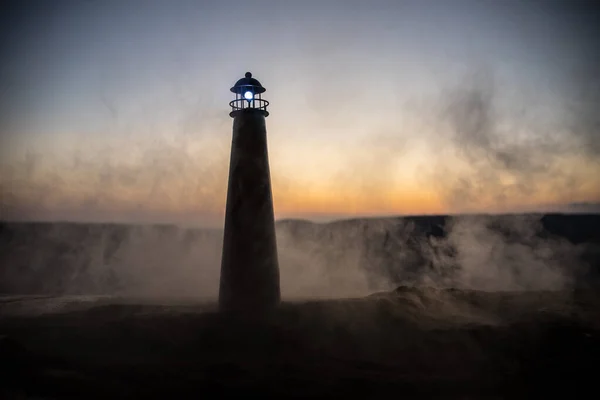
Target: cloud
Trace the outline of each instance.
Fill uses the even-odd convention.
[[[588,134],[574,131],[566,135],[562,130],[564,121],[541,121],[534,103],[527,109],[517,103],[511,103],[512,99],[495,84],[495,80],[490,70],[480,70],[442,92],[441,96],[434,101],[437,119],[437,127],[429,140],[432,152],[437,155],[425,168],[431,181],[454,211],[464,211],[484,206],[501,210],[519,204],[527,204],[532,197],[538,200],[542,197],[575,194],[590,183],[585,171],[577,167],[576,159],[590,159],[577,145],[579,138]],[[587,167],[593,171],[598,165],[591,160]],[[519,92],[517,97],[528,98],[526,93]]]

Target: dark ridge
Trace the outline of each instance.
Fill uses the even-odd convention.
[[[498,220],[520,217],[539,217],[546,233],[563,237],[575,244],[587,242],[600,242],[600,214],[566,213],[530,213],[526,214],[477,214],[410,216],[384,217],[351,218],[328,222],[315,222],[305,219],[287,219],[278,221],[277,225],[288,227],[294,225],[301,225],[306,229],[310,224],[343,229],[350,227],[355,227],[380,222],[398,223],[403,222],[414,223],[416,228],[424,234],[439,237],[444,236],[444,228],[448,220],[459,218],[483,218],[488,217]]]
[[[455,243],[447,239],[457,223],[471,220],[506,244],[530,248],[538,245],[533,257],[551,257],[543,260],[558,264],[573,277],[576,285],[591,285],[600,280],[600,214],[525,214],[515,215],[417,216],[352,219],[317,224],[306,220],[281,220],[276,226],[282,268],[299,269],[307,267],[301,263],[317,262],[325,268],[341,268],[351,262],[364,270],[369,285],[377,292],[377,281],[383,279],[395,285],[414,285],[425,274],[439,280],[438,284],[455,285],[456,271],[460,270]],[[112,294],[132,285],[138,286],[144,266],[130,264],[152,253],[153,271],[158,286],[161,278],[168,279],[178,273],[193,276],[193,264],[205,269],[220,262],[223,230],[179,227],[173,224],[133,225],[110,223],[94,223],[0,222],[0,294]],[[286,257],[289,250],[301,255],[301,259]],[[185,261],[188,269],[181,269],[180,261]]]

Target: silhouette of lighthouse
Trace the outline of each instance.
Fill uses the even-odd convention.
[[[230,101],[231,110],[230,115],[233,119],[233,130],[222,255],[219,295],[219,307],[221,311],[234,313],[261,312],[272,308],[280,302],[280,283],[275,231],[272,195],[268,157],[265,119],[269,114],[267,110],[269,102],[261,98],[266,89],[248,72],[230,89],[235,95],[235,100]]]

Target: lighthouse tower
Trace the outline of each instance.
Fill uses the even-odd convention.
[[[236,98],[230,102],[233,127],[222,258],[219,294],[219,309],[224,312],[240,313],[263,312],[276,306],[280,300],[280,283],[275,231],[273,205],[268,156],[265,118],[269,115],[267,108],[269,102],[261,98],[266,89],[248,72],[231,89]]]

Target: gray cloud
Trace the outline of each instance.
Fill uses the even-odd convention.
[[[430,141],[433,151],[441,156],[429,165],[433,181],[452,206],[469,208],[479,203],[492,201],[499,206],[520,201],[541,191],[556,190],[557,194],[577,190],[585,181],[579,170],[563,169],[560,163],[567,158],[590,157],[589,153],[578,146],[579,141],[588,139],[589,131],[572,130],[567,134],[561,134],[566,120],[558,118],[554,121],[543,121],[535,114],[540,111],[535,103],[525,109],[523,105],[508,103],[506,93],[499,89],[490,70],[483,70],[468,76],[461,82],[443,92],[434,109],[438,110],[438,127]],[[458,160],[462,165],[452,165],[453,160]],[[521,92],[523,98],[528,98],[527,93]]]

